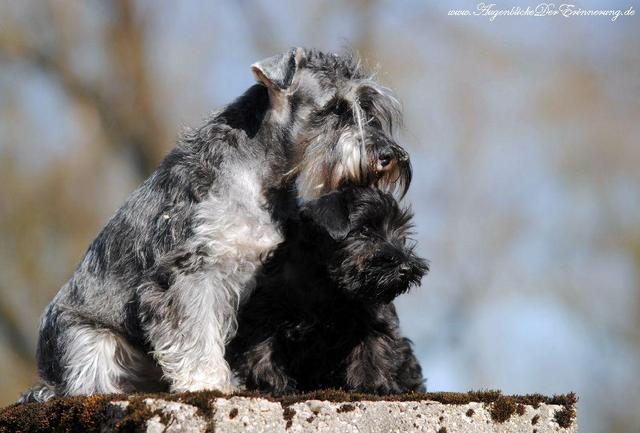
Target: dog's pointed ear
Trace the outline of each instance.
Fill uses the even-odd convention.
[[[302,209],[301,218],[303,222],[307,222],[312,221],[316,227],[322,229],[328,233],[333,240],[344,240],[350,231],[348,200],[342,192],[334,192],[323,196],[309,203]]]
[[[292,48],[287,52],[264,59],[251,65],[252,72],[258,81],[271,90],[280,91],[288,89],[291,85],[298,69],[304,52],[302,48]]]

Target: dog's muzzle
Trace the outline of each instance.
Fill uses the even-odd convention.
[[[375,130],[370,136],[369,155],[369,167],[373,178],[371,183],[377,186],[391,190],[399,189],[401,193],[401,197],[405,195],[410,185],[412,174],[410,159],[408,154],[402,147],[379,131]]]

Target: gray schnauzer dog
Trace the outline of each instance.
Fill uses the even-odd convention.
[[[367,75],[353,56],[342,56],[298,48],[251,65],[258,82],[231,104],[213,114],[200,128],[186,132],[160,166],[128,199],[93,241],[71,279],[63,286],[43,314],[36,357],[41,382],[22,396],[22,401],[42,401],[57,395],[80,395],[169,389],[176,392],[208,389],[233,390],[231,371],[225,359],[225,345],[236,333],[238,307],[254,286],[254,277],[262,262],[283,240],[282,220],[298,203],[318,197],[347,183],[372,185],[384,188],[400,188],[405,193],[412,175],[408,155],[392,138],[393,129],[400,119],[399,105],[390,92]]]

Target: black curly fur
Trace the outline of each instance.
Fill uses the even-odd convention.
[[[407,240],[410,229],[410,212],[400,209],[392,196],[372,188],[347,187],[305,205],[298,219],[289,222],[286,240],[265,265],[254,292],[240,310],[238,333],[227,349],[228,360],[242,383],[248,388],[279,394],[289,392],[333,388],[382,394],[424,391],[421,368],[412,351],[411,342],[400,334],[398,317],[392,300],[419,283],[428,268],[426,261],[416,256]]]

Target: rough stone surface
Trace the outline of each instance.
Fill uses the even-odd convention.
[[[182,432],[191,433],[282,432],[370,433],[413,432],[446,433],[489,432],[512,433],[562,433],[577,432],[575,417],[575,395],[551,397],[537,396],[511,397],[495,393],[491,394],[474,393],[466,394],[443,393],[431,395],[439,400],[430,399],[430,394],[420,394],[385,400],[385,397],[343,394],[324,394],[276,399],[263,396],[250,395],[225,397],[218,394],[197,393],[181,395],[99,396],[86,398],[78,397],[62,399],[44,404],[15,405],[0,411],[0,432],[44,431],[71,431],[173,433]]]
[[[203,418],[197,415],[198,408],[194,406],[182,403],[149,398],[143,401],[155,414],[160,412],[165,416],[155,415],[146,422],[146,429],[147,433],[197,433],[206,431],[207,423]]]
[[[569,428],[561,428],[554,419],[555,411],[562,410],[562,406],[542,404],[536,409],[526,405],[523,415],[514,414],[507,421],[500,423],[493,420],[489,411],[482,403],[471,403],[464,405],[452,405],[429,401],[404,402],[368,401],[349,403],[341,403],[313,400],[298,403],[288,406],[286,414],[280,403],[259,399],[235,397],[228,399],[216,399],[213,419],[216,433],[273,432],[379,433],[403,432],[479,433],[483,432],[518,433],[577,432],[575,421]],[[207,423],[197,415],[194,406],[149,399],[147,403],[171,415],[166,425],[161,423],[158,415],[147,422],[147,433],[176,432],[205,432]],[[533,424],[534,416],[539,416]]]

